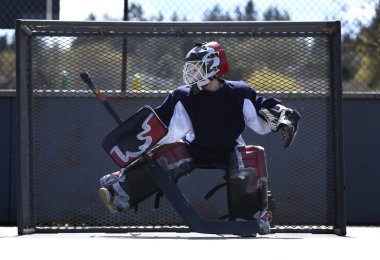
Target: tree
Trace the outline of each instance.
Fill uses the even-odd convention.
[[[236,20],[240,21],[244,20],[244,16],[241,11],[239,6],[238,5],[235,9],[234,14],[235,12]]]
[[[216,4],[211,11],[206,11],[204,14],[204,20],[207,21],[232,21],[232,19],[228,12],[224,13],[223,12],[219,4]]]
[[[9,36],[5,35],[0,37],[0,89],[11,89],[16,87],[16,59],[15,42],[15,38],[13,35],[12,42],[8,43],[7,37]]]
[[[245,20],[248,21],[253,21],[257,20],[257,10],[256,12],[254,4],[252,0],[251,0],[249,1],[248,1],[246,6],[245,9]]]
[[[7,44],[7,37],[5,36],[1,36],[0,39],[0,52],[4,50],[8,47]]]
[[[147,19],[143,18],[143,16],[144,12],[142,6],[137,4],[132,3],[129,8],[128,13],[128,20],[133,21],[144,21]]]
[[[174,11],[171,17],[171,21],[178,21],[179,19],[177,12]]]
[[[7,49],[0,52],[0,87],[1,89],[5,89],[16,88],[16,55],[14,51],[9,49]]]
[[[283,13],[282,13],[275,7],[269,7],[263,14],[264,21],[286,21],[290,20],[290,17],[287,11],[286,11]]]
[[[380,89],[380,73],[377,71],[380,66],[380,0],[376,6],[375,11],[375,15],[372,20],[370,25],[366,28],[363,28],[359,34],[357,39],[356,52],[361,58],[359,67],[355,74],[354,79],[357,83],[364,83],[366,88],[370,90]]]
[[[157,18],[154,20],[159,21],[163,21],[164,19],[164,17],[161,11],[160,11]]]
[[[90,21],[96,21],[96,17],[95,14],[91,13],[89,15],[85,20]]]
[[[246,80],[247,83],[252,86],[255,86],[256,90],[263,91],[282,91],[297,92],[305,90],[301,85],[301,83],[297,81],[296,77],[293,77],[290,75],[275,71],[267,67],[263,67],[263,68],[253,71]]]
[[[342,38],[342,46],[341,44],[342,53],[341,57],[342,63],[342,76],[343,82],[347,83],[351,81],[354,77],[358,69],[357,63],[359,58],[355,50],[356,48],[356,39],[352,39],[349,34],[345,34]]]
[[[240,9],[240,7],[236,7],[234,12],[238,21],[256,21],[257,19],[257,11],[255,10],[255,6],[253,1],[251,0],[249,0],[246,5],[244,9],[244,14]]]

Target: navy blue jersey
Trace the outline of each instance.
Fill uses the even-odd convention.
[[[195,162],[199,165],[208,165],[217,163],[222,160],[238,145],[245,145],[241,135],[245,128],[247,126],[259,134],[265,134],[270,132],[267,122],[260,117],[258,113],[259,109],[263,107],[269,109],[281,102],[279,100],[272,98],[267,99],[256,95],[256,91],[251,87],[242,81],[229,81],[221,80],[221,87],[216,91],[203,91],[194,95],[190,93],[190,88],[186,86],[179,87],[166,98],[162,105],[156,108],[155,110],[160,119],[168,126],[168,134],[162,139],[160,143],[168,143],[175,142],[184,137],[189,144],[189,150]]]

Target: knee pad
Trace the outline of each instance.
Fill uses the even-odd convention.
[[[259,146],[247,146],[243,147],[237,147],[234,152],[230,154],[229,161],[230,165],[227,177],[226,176],[227,188],[227,193],[229,216],[232,220],[237,218],[248,219],[252,219],[257,212],[262,212],[266,210],[268,206],[268,201],[267,197],[268,189],[268,177],[265,159],[264,149]]]
[[[162,145],[153,151],[153,159],[157,160],[164,169],[171,177],[176,182],[180,177],[184,176],[194,170],[195,166],[193,160],[193,159],[190,155],[187,144],[183,142],[177,142],[175,143]]]
[[[155,193],[159,192],[159,189],[146,171],[146,167],[147,159],[142,158],[125,168],[117,182],[112,184],[114,190],[120,195],[129,198],[129,202],[132,207],[137,207],[137,205]],[[187,148],[187,144],[178,142],[177,143],[162,145],[153,150],[149,160],[157,160],[159,163],[175,182],[181,177],[189,173],[194,169],[194,165]]]

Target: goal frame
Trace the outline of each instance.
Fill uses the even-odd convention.
[[[330,80],[330,90],[329,97],[332,114],[332,129],[327,130],[333,132],[334,161],[334,185],[334,223],[332,229],[321,229],[310,227],[298,229],[280,229],[275,232],[300,232],[323,233],[334,233],[338,235],[346,235],[345,194],[343,148],[342,105],[341,52],[341,25],[339,21],[308,22],[80,22],[29,20],[17,20],[16,24],[17,76],[17,156],[18,198],[18,214],[17,222],[19,235],[40,232],[102,232],[106,231],[121,232],[136,230],[132,228],[123,229],[113,228],[104,229],[97,227],[82,229],[39,229],[36,222],[35,200],[34,196],[35,188],[34,183],[35,173],[33,169],[34,158],[33,149],[33,90],[32,81],[33,73],[31,61],[32,61],[31,39],[36,36],[54,36],[103,35],[120,37],[127,33],[147,33],[165,35],[182,35],[197,32],[201,33],[224,32],[228,33],[239,32],[250,34],[254,36],[270,37],[274,35],[281,37],[282,34],[291,32],[295,35],[302,35],[306,33],[323,33],[328,35],[330,58],[329,64]],[[165,227],[161,228],[145,229],[151,231],[168,231]],[[178,229],[186,232],[186,228]]]

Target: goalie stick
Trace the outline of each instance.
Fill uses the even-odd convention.
[[[106,98],[105,95],[100,92],[97,88],[95,84],[91,78],[88,72],[84,71],[86,72],[84,72],[80,74],[81,79],[85,82],[97,97],[100,102],[104,105],[113,118],[119,125],[122,124],[122,121],[111,105]]]
[[[169,177],[169,176],[157,162],[153,161],[149,161],[146,166],[147,172],[170,202],[192,232],[211,234],[229,234],[243,236],[250,236],[255,237],[259,230],[259,225],[257,221],[258,220],[231,221],[220,220],[210,220],[200,217],[194,209],[193,209],[191,204],[175,184]]]

